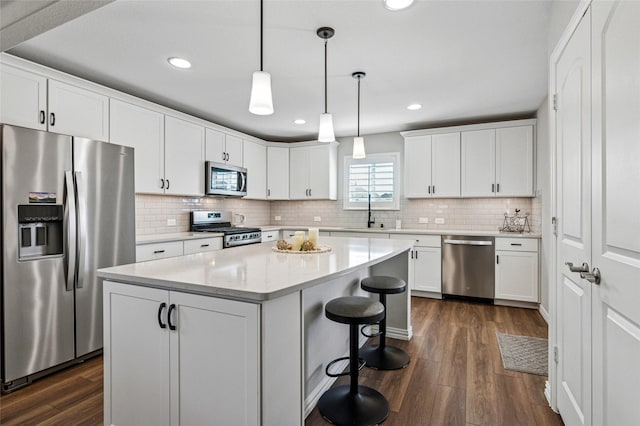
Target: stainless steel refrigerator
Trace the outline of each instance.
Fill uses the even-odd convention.
[[[135,220],[134,153],[132,148],[80,138],[3,125],[1,129],[1,180],[2,220],[1,307],[2,335],[0,350],[2,390],[6,392],[29,383],[34,379],[64,366],[99,353],[102,347],[102,284],[94,272],[99,268],[135,262]]]

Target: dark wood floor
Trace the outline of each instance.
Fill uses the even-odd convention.
[[[391,340],[391,344],[403,348],[411,357],[411,362],[406,369],[391,371],[362,370],[360,383],[379,390],[389,401],[391,412],[384,426],[451,425],[563,425],[561,418],[550,409],[543,392],[546,377],[506,370],[503,367],[495,332],[547,338],[547,325],[538,312],[534,310],[485,305],[458,301],[445,301],[412,297],[412,321],[414,336],[410,342]],[[315,408],[306,421],[306,426],[327,425]],[[348,377],[342,377],[336,384],[348,383]]]
[[[386,372],[362,369],[361,383],[379,389],[390,402],[391,414],[385,424],[402,426],[429,425],[562,425],[561,419],[549,408],[543,393],[545,377],[503,370],[495,335],[495,331],[546,338],[547,330],[546,324],[536,311],[475,304],[464,302],[423,299],[413,297],[412,318],[414,337],[410,342],[392,340],[392,343],[403,348],[411,355],[412,361],[406,369]],[[40,380],[31,385],[8,395],[0,395],[0,425],[101,425],[103,420],[102,361],[99,357]],[[315,409],[307,419],[306,426],[327,425]],[[344,377],[339,383],[346,382]]]

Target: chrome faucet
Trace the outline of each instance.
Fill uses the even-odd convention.
[[[368,194],[368,216],[367,227],[370,228],[371,228],[374,223],[375,225],[375,219],[372,219],[371,204],[371,194]]]

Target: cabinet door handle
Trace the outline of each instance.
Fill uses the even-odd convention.
[[[166,189],[168,190],[170,186],[170,182],[169,179],[166,179]]]
[[[501,184],[497,183],[496,188],[496,192],[500,192],[500,185]]]
[[[200,248],[201,247],[208,247],[211,245],[207,244],[201,244]]]
[[[418,252],[416,249],[415,254],[415,259],[418,259]]]
[[[171,304],[169,307],[169,309],[167,315],[167,320],[169,327],[170,330],[175,331],[176,329],[176,325],[171,322],[171,318],[172,314],[176,307],[176,305],[175,304]]]
[[[226,152],[222,152],[222,160],[225,161],[226,160],[225,153]]]
[[[309,189],[309,196],[313,195],[312,194],[312,189]]]
[[[431,185],[429,185],[428,188],[428,193],[431,194]]]
[[[522,246],[522,244],[520,243],[512,243],[509,245],[514,246]]]
[[[436,193],[435,189],[435,185],[433,185],[432,188],[432,194],[435,194]]]
[[[55,113],[50,113],[50,125],[53,126],[55,125]]]
[[[161,179],[161,189],[164,189],[165,185],[165,180],[163,179]]]
[[[267,189],[267,196],[270,196],[270,189]]]
[[[162,320],[162,313],[163,311],[166,307],[166,302],[165,304],[164,302],[160,304],[159,307],[157,315],[158,325],[159,323],[160,328],[166,328],[166,323],[163,323]]]
[[[154,250],[153,254],[158,254],[163,253],[165,252],[164,248],[163,250]]]
[[[40,124],[44,124],[46,120],[46,115],[44,110],[41,110],[40,113]]]
[[[496,255],[496,264],[499,264],[499,255]]]
[[[495,193],[495,184],[492,184],[492,188],[491,192],[494,193]]]

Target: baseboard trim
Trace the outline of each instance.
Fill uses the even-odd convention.
[[[425,291],[419,290],[411,289],[411,296],[426,298],[442,299],[443,298],[442,293]]]
[[[550,320],[550,317],[548,311],[544,308],[542,304],[539,307],[539,312],[547,324],[549,324]]]
[[[494,305],[505,306],[525,308],[532,309],[539,309],[539,303],[533,302],[521,301],[502,299],[494,299]]]

